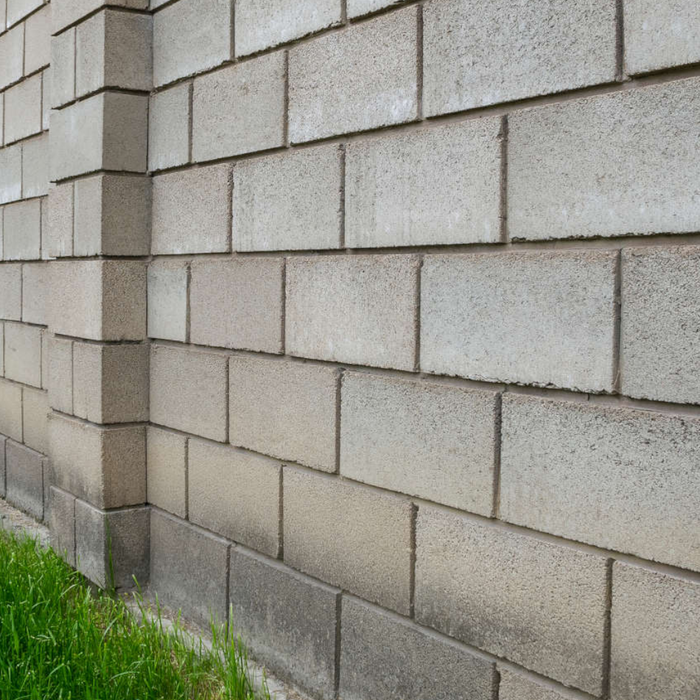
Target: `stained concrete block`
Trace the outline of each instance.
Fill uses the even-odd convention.
[[[534,240],[561,238],[696,232],[700,227],[700,199],[688,195],[700,175],[700,166],[693,154],[700,134],[700,79],[696,78],[584,99],[516,113],[509,118],[508,197],[508,227],[512,238]]]
[[[41,208],[40,201],[36,199],[18,202],[4,206],[4,251],[3,256],[5,260],[35,260],[40,258],[41,252]]]
[[[474,646],[566,684],[596,695],[602,692],[607,560],[603,557],[516,533],[435,507],[421,506],[418,513],[416,539],[415,617],[417,621]]]
[[[181,0],[156,13],[153,20],[153,76],[155,88],[188,75],[205,71],[232,59],[232,0],[211,0],[204,6],[197,0]]]
[[[19,321],[21,317],[22,287],[22,272],[20,264],[2,264],[0,267],[0,318],[8,320],[15,320]]]
[[[342,151],[337,145],[294,151],[241,162],[234,167],[233,208],[233,221],[232,225],[234,248],[240,251],[259,251],[339,248],[341,239],[341,167]]]
[[[47,325],[48,321],[47,308],[47,300],[49,292],[50,275],[48,265],[44,263],[32,263],[23,265],[22,270],[22,320],[27,323],[42,325]]]
[[[149,338],[155,338],[185,342],[187,338],[187,317],[189,264],[177,260],[173,261],[168,259],[160,260],[156,259],[151,262],[148,268],[148,334]]]
[[[243,349],[280,354],[283,350],[282,322],[283,318],[283,281],[284,261],[279,258],[235,259],[224,261],[194,260],[191,265],[191,280],[190,303],[191,307],[190,338],[194,344]]]
[[[617,253],[613,251],[529,252],[499,255],[427,256],[423,265],[421,289],[421,367],[428,372],[460,376],[478,380],[560,387],[589,392],[612,392],[614,385],[614,361]]]
[[[639,398],[684,403],[700,404],[700,349],[697,342],[698,297],[700,292],[700,247],[685,246],[676,248],[625,249],[622,258],[621,380],[623,394]]]
[[[369,374],[350,372],[343,376],[341,410],[340,473],[352,479],[488,516],[493,508],[497,437],[496,432],[497,394],[429,383],[388,379]]]
[[[280,545],[280,487],[281,465],[269,459],[227,446],[212,444],[191,438],[188,450],[188,494],[189,518],[192,522],[270,556],[277,557]]]
[[[192,159],[198,162],[284,146],[285,98],[285,58],[283,52],[275,52],[265,56],[196,78],[193,91],[192,142]]]
[[[45,0],[7,0],[7,26],[10,27],[16,24],[33,11],[42,6]]]
[[[151,350],[150,399],[150,422],[222,442],[227,440],[227,357],[213,353],[199,352],[154,345]]]
[[[284,468],[284,560],[290,566],[371,601],[407,615],[410,609],[410,590],[412,505],[406,500],[343,481],[334,477]]]
[[[337,0],[300,0],[291,5],[284,0],[267,0],[262,3],[252,0],[238,0],[236,4],[235,22],[236,26],[236,56],[243,56],[281,44],[341,23],[341,3]]]
[[[347,14],[349,18],[354,18],[374,12],[387,7],[390,7],[401,4],[404,0],[347,0]]]
[[[11,438],[19,442],[23,440],[22,419],[22,387],[14,383],[0,379],[0,434]]]
[[[56,34],[68,26],[98,9],[106,5],[114,6],[134,10],[147,10],[149,5],[148,0],[53,0],[51,4],[52,8],[52,26],[54,34]]]
[[[48,194],[49,186],[49,133],[45,133],[22,143],[22,193],[24,198],[44,196]]]
[[[292,48],[289,55],[289,137],[295,143],[314,140],[326,137],[412,121],[418,117],[417,86],[417,25],[416,8],[409,8],[353,27],[351,31],[334,33]]]
[[[9,439],[6,444],[6,482],[7,486],[6,495],[7,500],[18,508],[28,513],[38,520],[42,520],[44,513],[44,490],[43,455]]]
[[[41,342],[41,328],[18,323],[5,323],[5,350],[4,354],[5,366],[5,377],[21,383],[40,388],[42,383]]]
[[[151,510],[150,550],[151,559],[150,576],[150,588],[158,595],[161,602],[175,609],[182,609],[185,616],[208,627],[212,618],[220,623],[225,621],[228,603],[226,599],[229,546],[227,542],[187,523],[164,514],[157,510]]]
[[[172,254],[226,252],[230,250],[230,221],[231,167],[227,164],[155,176],[153,180],[153,211],[151,240],[152,254]]]
[[[293,257],[287,263],[286,347],[289,354],[318,359],[408,370],[413,370],[415,365],[415,307],[419,261],[413,256],[336,256],[332,257]]]
[[[74,201],[74,186],[72,181],[61,185],[52,185],[49,190],[49,203],[48,230],[44,242],[44,246],[48,255],[54,258],[63,257],[71,257],[73,253],[73,223]]]
[[[535,679],[509,669],[502,667],[500,669],[499,700],[575,700],[576,697],[563,688],[559,688],[541,679]]]
[[[5,131],[5,143],[8,144],[40,132],[42,128],[42,109],[41,96],[42,90],[41,75],[37,74],[8,89],[5,93],[5,110],[4,125]]]
[[[393,700],[397,698],[422,698],[434,700],[491,700],[494,696],[496,677],[494,663],[482,657],[471,654],[462,647],[438,637],[395,615],[345,596],[342,603],[342,636],[340,660],[340,696],[345,700]]]
[[[337,618],[340,591],[312,580],[282,565],[251,553],[239,547],[233,547],[231,551],[230,572],[230,597],[234,630],[244,638],[253,656],[274,673],[321,699],[334,699],[337,633],[340,622]]]
[[[19,144],[12,146],[0,149],[0,204],[2,204],[21,199],[22,165],[22,146]]]
[[[187,440],[183,435],[149,426],[147,432],[147,502],[183,518],[187,517],[187,505],[186,501],[187,485]]]
[[[22,25],[14,28],[0,36],[0,89],[3,89],[21,79],[24,73],[23,69],[24,47],[24,26]]]
[[[23,391],[23,420],[24,442],[26,446],[43,454],[48,455],[48,414],[50,410],[47,391],[25,387]]]
[[[230,400],[229,419],[230,443],[281,459],[289,460],[327,472],[336,470],[336,409],[338,377],[336,371],[330,368],[258,358],[232,357],[229,366]]]
[[[51,57],[51,7],[47,5],[40,11],[35,13],[25,21],[25,64],[24,68],[25,74],[31,74],[44,67],[49,66]]]
[[[50,491],[49,526],[51,537],[51,548],[71,566],[75,566],[75,497],[66,492],[51,486]]]
[[[61,339],[52,336],[49,345],[48,394],[50,406],[56,410],[68,414],[72,414],[73,398],[73,341]]]
[[[190,83],[182,83],[151,96],[149,110],[149,170],[153,171],[184,164],[189,161],[190,93],[192,88]]]
[[[76,93],[75,83],[76,55],[76,31],[74,27],[51,39],[51,96],[50,103],[54,109],[75,99]],[[55,17],[55,1],[52,5]]]
[[[583,0],[573,3],[566,0],[557,0],[547,3],[512,2],[508,0],[495,0],[485,4],[479,0],[449,0],[425,6],[424,14],[424,114],[431,116],[563,91],[611,81],[616,77],[616,10],[614,0]]]

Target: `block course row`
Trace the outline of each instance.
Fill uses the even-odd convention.
[[[29,76],[50,64],[50,28],[51,8],[47,6],[29,16],[21,24],[17,23],[29,12],[24,12],[20,18],[12,6],[18,4],[18,0],[8,0],[8,20],[12,17],[11,28],[3,34],[5,17],[2,11],[5,1],[0,6],[0,91],[18,82],[25,76]],[[32,0],[30,11],[44,4],[41,0]]]
[[[20,200],[47,195],[49,188],[49,160],[48,133],[0,149],[0,205]]]

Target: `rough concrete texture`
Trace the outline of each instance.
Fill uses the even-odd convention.
[[[7,0],[7,24],[8,28],[16,24],[24,18],[30,13],[42,6],[45,0]]]
[[[191,264],[191,280],[190,299],[191,311],[190,332],[191,342],[196,344],[275,353],[283,352],[283,284],[284,262],[281,258],[235,259],[222,261],[196,260]]]
[[[613,570],[611,696],[616,700],[665,700],[669,698],[680,700],[694,700],[700,692],[700,582],[673,576],[618,562]]]
[[[21,443],[23,438],[22,421],[22,388],[18,385],[5,380],[0,380],[0,434],[7,436]]]
[[[340,474],[349,478],[488,516],[493,509],[497,438],[496,433],[497,395],[492,392],[475,391],[424,382],[404,381],[350,372],[343,376],[341,396]]]
[[[425,115],[430,116],[562,91],[614,80],[616,75],[616,25],[614,0],[552,0],[546,3],[500,0],[484,3],[479,0],[449,0],[439,3],[427,3],[424,12],[424,87]]]
[[[352,248],[471,243],[495,243],[501,240],[501,158],[502,120],[497,116],[392,136],[379,140],[354,141],[348,144],[346,160],[346,244]]]
[[[23,142],[22,147],[22,193],[24,198],[48,195],[49,183],[49,143],[48,132]]]
[[[4,323],[0,322],[0,377],[4,377]]]
[[[49,269],[44,262],[22,265],[22,322],[40,325],[47,325],[48,321],[47,307],[49,287]]]
[[[411,121],[418,117],[417,80],[417,25],[416,8],[408,8],[351,28],[350,32],[336,32],[291,49],[289,56],[289,135],[293,143],[315,140],[333,135],[359,131]]]
[[[297,257],[288,259],[286,275],[286,347],[289,354],[318,359],[411,370],[415,367],[415,309],[419,260],[413,256]]]
[[[0,90],[16,82],[22,78],[23,74],[24,32],[24,26],[18,26],[0,36]]]
[[[275,52],[252,61],[239,64],[195,79],[193,91],[192,142],[192,159],[198,162],[283,146],[285,134],[285,86],[286,64],[284,52]]]
[[[41,329],[37,327],[13,323],[6,323],[4,335],[5,349],[4,353],[5,367],[5,377],[21,383],[36,387],[41,387],[42,383]]]
[[[187,485],[187,438],[176,433],[149,426],[147,430],[147,502],[182,518],[187,517],[187,505],[186,501]]]
[[[342,603],[342,637],[340,662],[341,668],[339,696],[343,700],[393,700],[397,698],[420,698],[426,700],[490,700],[494,697],[495,683],[495,663],[467,652],[464,648],[421,629],[402,618],[346,596]]]
[[[3,260],[30,260],[39,259],[41,255],[41,205],[39,200],[33,199],[6,205],[3,209],[4,219],[4,237]]]
[[[57,36],[51,38],[51,61],[50,72],[52,77],[51,84],[50,103],[52,108],[57,108],[75,99],[75,53],[76,31],[74,27]],[[52,7],[57,3],[53,2]]]
[[[680,248],[628,249],[623,252],[622,263],[621,377],[622,391],[625,395],[645,399],[700,404],[700,347],[698,343],[698,301],[700,289],[700,247],[687,246]]]
[[[596,695],[602,691],[606,582],[606,558],[505,530],[458,514],[423,505],[418,513],[416,539],[415,617],[418,622],[566,684]]]
[[[24,442],[26,446],[45,455],[48,454],[49,447],[48,442],[48,415],[49,411],[48,396],[47,391],[23,387],[23,422]]]
[[[24,72],[28,75],[50,64],[51,32],[51,7],[47,4],[43,9],[27,18],[25,25],[25,61]]]
[[[284,560],[290,566],[403,614],[408,614],[410,609],[411,527],[413,516],[412,506],[408,501],[333,477],[285,468],[284,473]]]
[[[336,144],[264,157],[239,163],[234,167],[233,208],[232,232],[234,248],[239,251],[301,250],[339,248],[341,243],[342,211],[341,199],[342,187],[341,177],[342,151]]]
[[[22,269],[20,264],[4,264],[0,266],[0,318],[7,320],[21,320],[22,288]]]
[[[238,547],[233,547],[231,551],[230,570],[230,600],[232,607],[232,622],[237,633],[247,640],[252,654],[275,674],[290,681],[318,698],[323,700],[335,698],[337,628],[340,623],[337,617],[340,591],[312,580],[280,564],[263,558]]]
[[[172,254],[225,252],[230,250],[230,204],[231,170],[230,165],[225,164],[162,175],[153,178],[153,202],[151,244],[151,254]]]
[[[423,265],[421,293],[421,368],[427,371],[481,380],[552,386],[591,392],[612,392],[614,379],[615,307],[615,281],[618,259],[616,251],[527,252],[497,255],[427,256]]]
[[[227,440],[227,357],[218,354],[154,345],[151,350],[150,371],[150,418],[151,422],[222,442]]]
[[[580,700],[581,696],[577,695],[566,689],[557,687],[550,683],[541,679],[536,679],[500,666],[499,700]]]
[[[405,0],[347,0],[347,14],[349,18],[355,18],[388,7],[401,4]]]
[[[71,414],[73,403],[73,341],[51,337],[49,348],[48,391],[49,403],[52,408],[63,413]]]
[[[56,553],[67,561],[71,566],[75,566],[75,497],[66,492],[51,486],[49,500],[50,506],[48,516],[51,538],[51,546]]]
[[[9,502],[38,520],[42,520],[44,516],[44,456],[39,453],[9,439],[6,444],[6,497]]]
[[[2,204],[20,199],[21,195],[22,159],[22,145],[15,145],[0,149],[0,204]]]
[[[52,29],[54,34],[56,34],[66,27],[72,24],[96,10],[106,5],[135,10],[144,10],[148,9],[148,0],[54,0],[51,2],[52,12]]]
[[[190,99],[191,85],[187,83],[182,83],[151,96],[149,108],[149,140],[148,144],[149,164],[149,170],[153,171],[180,165],[189,162],[189,141]]]
[[[23,81],[5,92],[5,113],[4,117],[5,143],[8,144],[40,132],[42,128],[41,75],[38,74]]]
[[[694,78],[655,86],[561,103],[514,114],[509,118],[508,226],[511,238],[533,240],[640,234],[697,232],[700,227],[700,198],[688,195],[700,175],[700,165],[695,157],[695,147],[700,134],[700,79]]]
[[[148,268],[148,337],[185,342],[187,338],[187,307],[189,266],[186,262],[156,259],[151,262]]]
[[[74,205],[74,187],[73,182],[60,185],[51,185],[49,192],[50,202],[47,234],[43,242],[44,252],[53,258],[70,257],[73,253],[73,227]]]
[[[336,470],[336,430],[337,372],[330,368],[258,358],[231,357],[229,367],[229,440],[233,444],[281,459],[288,460],[328,472]]]

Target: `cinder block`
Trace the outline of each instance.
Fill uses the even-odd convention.
[[[0,267],[0,318],[8,320],[15,320],[19,321],[21,317],[22,287],[22,266],[19,264],[2,264]]]
[[[51,72],[50,68],[46,68],[42,73],[42,131],[48,131],[50,124],[51,100]]]
[[[6,28],[6,0],[0,0],[0,31],[4,31]]]
[[[187,439],[183,436],[172,432],[149,426],[147,432],[147,476],[148,502],[156,506],[183,518],[187,516],[186,494],[187,490],[187,467],[186,463],[187,455]]]
[[[269,459],[227,446],[211,444],[191,438],[188,448],[189,518],[192,522],[273,557],[278,555],[280,544],[280,499],[281,465]]]
[[[56,108],[75,99],[76,94],[75,87],[76,32],[75,28],[71,28],[61,34],[51,38],[51,107]],[[51,5],[55,16],[56,12],[55,8],[56,2]]]
[[[17,323],[5,323],[5,377],[21,383],[40,388],[42,383],[41,368],[41,328]]]
[[[22,143],[22,194],[24,198],[44,196],[48,194],[49,186],[49,133],[45,133]]]
[[[55,552],[69,564],[75,567],[75,497],[66,492],[51,486],[50,491],[49,526],[51,537],[51,545]]]
[[[331,368],[272,360],[232,356],[229,367],[230,397],[230,443],[285,460],[289,460],[328,472],[336,471],[336,428],[337,372]]]
[[[47,390],[49,381],[49,352],[51,336],[47,328],[42,328],[41,333],[42,361],[42,383],[41,388]]]
[[[501,238],[501,161],[502,121],[500,117],[490,117],[411,133],[395,135],[379,140],[354,141],[348,144],[346,159],[346,244],[351,248],[500,242]]]
[[[335,679],[336,635],[339,622],[337,615],[340,591],[314,581],[282,565],[234,546],[231,550],[230,573],[230,597],[234,631],[245,639],[253,656],[278,676],[284,678],[317,697],[325,700],[334,698]]]
[[[43,455],[9,439],[6,444],[6,497],[9,502],[38,520],[42,520],[44,515],[44,490]]]
[[[187,338],[187,317],[189,264],[178,260],[160,260],[156,259],[151,262],[148,268],[148,337],[186,342]]]
[[[157,510],[151,510],[150,550],[151,559],[150,576],[150,587],[163,603],[175,609],[182,609],[185,616],[205,626],[209,625],[212,618],[220,623],[225,622],[228,603],[226,599],[229,544],[224,540],[209,534],[189,524],[166,515]]]
[[[153,209],[151,241],[152,254],[175,254],[225,252],[230,251],[230,229],[231,167],[227,164],[155,176],[153,180]]]
[[[48,455],[48,414],[50,410],[47,391],[24,387],[23,392],[23,420],[24,442],[26,446],[43,454]]]
[[[53,412],[49,419],[49,439],[53,473],[53,484],[101,508],[115,508],[146,503],[145,427],[141,426],[106,428],[79,421]]]
[[[194,260],[191,265],[191,284],[190,301],[191,309],[190,332],[191,343],[275,353],[283,352],[282,322],[283,318],[283,280],[284,262],[281,258],[234,259],[224,261]]]
[[[52,336],[49,345],[48,394],[50,406],[56,410],[68,414],[72,414],[73,398],[73,341],[60,339]]]
[[[22,169],[22,146],[19,144],[12,146],[0,149],[0,204],[2,204],[21,199]],[[0,57],[0,65],[2,65],[2,61]]]
[[[347,0],[347,14],[349,18],[354,18],[377,11],[386,7],[390,7],[401,4],[405,0]]]
[[[700,349],[697,342],[697,326],[700,286],[700,247],[683,247],[674,248],[633,248],[624,250],[622,258],[621,380],[623,393],[632,397],[682,403],[700,403]]]
[[[40,7],[44,2],[44,0],[7,0],[7,26],[10,27],[16,24],[31,12]]]
[[[234,167],[233,208],[233,237],[235,249],[241,251],[293,250],[339,248],[341,237],[341,149],[335,145],[289,152],[241,162]]]
[[[44,245],[50,257],[54,258],[63,257],[71,257],[73,253],[73,223],[74,201],[74,186],[72,181],[61,185],[52,185],[49,190],[49,211],[47,236],[44,241]]]
[[[490,517],[493,508],[495,468],[497,397],[495,392],[475,391],[437,384],[387,379],[373,375],[350,372],[343,375],[341,414],[340,473],[355,480],[445,504]]]
[[[152,18],[148,15],[109,10],[105,10],[91,17],[79,25],[76,30],[76,96],[80,97],[106,87],[135,90],[148,91],[152,88]]]
[[[238,0],[236,4],[235,22],[236,26],[236,56],[243,56],[281,44],[341,23],[341,4],[336,0],[300,0],[291,5],[284,0],[267,0],[262,3],[251,0]]]
[[[4,260],[35,260],[41,257],[41,205],[38,199],[18,202],[4,206]]]
[[[184,164],[189,161],[190,92],[192,88],[190,83],[183,83],[164,91],[152,95],[150,99],[149,114],[149,170],[153,171]]]
[[[371,129],[415,120],[418,115],[417,86],[417,25],[416,8],[409,8],[353,27],[351,31],[334,33],[291,49],[289,55],[289,137],[295,143],[318,139],[334,135]]]
[[[96,10],[106,5],[121,7],[136,10],[144,10],[148,9],[149,4],[148,0],[53,0],[52,5],[52,27],[55,34]]]
[[[4,92],[0,94],[0,146],[4,145]],[[1,7],[2,0],[0,0],[0,14],[2,11],[2,5]],[[0,25],[1,27],[1,20]]]
[[[4,499],[6,495],[6,443],[8,439],[4,436],[0,436],[0,497]]]
[[[425,6],[424,14],[424,94],[425,114],[429,116],[563,91],[616,80],[616,26],[615,3],[611,0],[583,0],[573,3],[566,0],[554,0],[548,3],[513,3],[508,0],[495,0],[485,4],[479,0],[449,0]]]
[[[558,689],[554,685],[540,679],[534,680],[533,678],[500,666],[499,700],[572,700],[577,697],[562,689]]]
[[[227,357],[222,355],[154,345],[151,350],[150,373],[150,416],[151,422],[222,442],[227,441]]]
[[[22,421],[22,387],[14,383],[0,379],[0,434],[11,438],[21,443],[23,438]]]
[[[101,175],[75,181],[74,207],[75,211],[74,234],[74,255],[83,257],[99,255],[127,256],[148,255],[150,249],[151,183],[148,177],[109,175]]]
[[[275,52],[265,56],[196,78],[193,91],[192,142],[192,159],[198,162],[284,146],[285,96],[285,58],[283,52]]]
[[[23,69],[24,47],[24,26],[18,26],[8,31],[0,37],[0,89],[3,89],[21,79],[24,73]]]
[[[155,88],[185,76],[208,70],[232,59],[232,0],[212,0],[203,5],[197,0],[181,0],[156,13],[153,20],[153,75]]]
[[[5,96],[5,143],[11,143],[42,131],[42,79],[41,74],[37,74],[6,90]]]
[[[603,557],[516,533],[441,509],[421,505],[418,513],[416,543],[415,617],[418,622],[544,675],[597,696],[602,692],[607,560]]]
[[[694,149],[700,134],[700,79],[696,78],[584,99],[516,113],[509,118],[508,227],[512,238],[533,240],[621,235],[696,232],[700,227],[700,201],[688,195],[700,175],[700,165],[694,157]]]
[[[615,297],[615,281],[618,259],[616,251],[515,252],[502,255],[427,256],[423,265],[421,292],[421,368],[432,373],[455,375],[478,380],[553,386],[588,392],[610,392],[614,389]]]
[[[494,662],[467,652],[464,648],[424,630],[398,616],[345,596],[342,603],[342,636],[340,662],[340,696],[345,700],[393,700],[397,698],[426,698],[445,700],[491,700],[494,696],[496,678]]]
[[[46,310],[49,288],[49,266],[45,263],[23,264],[22,271],[22,320],[27,323],[42,325],[47,325],[48,321]]]
[[[290,566],[405,615],[410,612],[412,505],[406,500],[343,481],[334,477],[284,468],[284,560]]]
[[[286,346],[289,354],[318,359],[411,370],[415,367],[416,326],[415,321],[419,260],[412,256],[331,256],[325,257],[293,257],[287,263]]]
[[[0,377],[4,377],[4,323],[0,322]]]
[[[40,69],[49,66],[51,57],[51,7],[47,4],[42,10],[33,14],[25,23],[25,63],[24,70],[26,74],[31,74]],[[39,4],[44,1],[40,0]]]

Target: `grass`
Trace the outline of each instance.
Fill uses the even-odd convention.
[[[138,597],[140,614],[135,617],[121,599],[106,591],[96,590],[81,576],[64,563],[53,551],[44,549],[28,538],[18,538],[0,530],[0,699],[13,700],[269,700],[267,689],[255,693],[248,669],[246,647],[227,630],[212,625],[212,646],[209,650],[201,641],[196,644],[179,623],[166,631],[158,607],[152,615]]]

